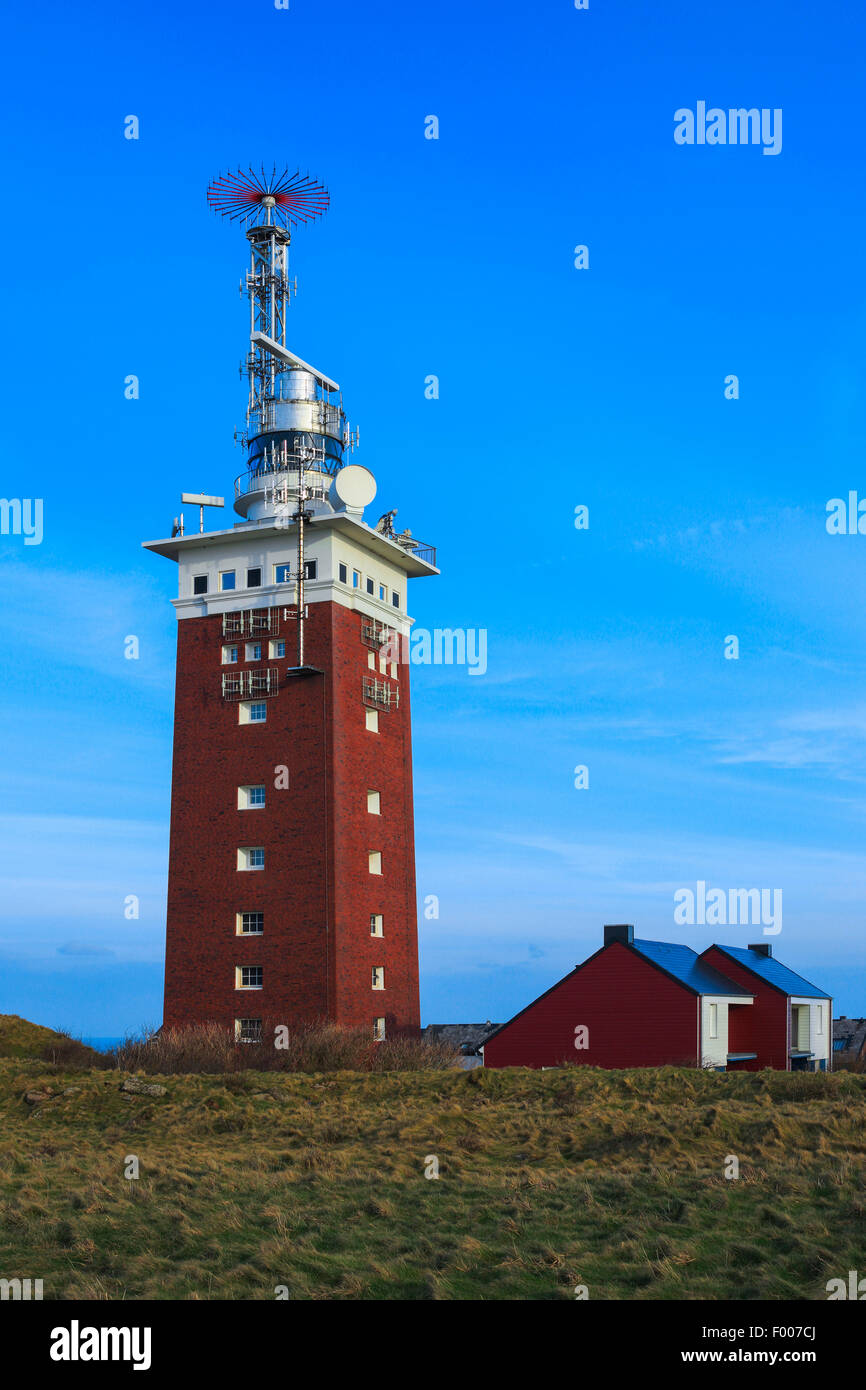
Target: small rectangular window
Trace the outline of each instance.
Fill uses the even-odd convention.
[[[379,661],[379,672],[383,675],[387,674],[387,660],[385,656],[380,656]]]
[[[823,1005],[819,1003],[816,1007],[817,1011],[816,1024],[816,1035],[823,1035]]]
[[[222,649],[222,664],[235,664],[238,660],[238,650],[237,646],[224,645]]]
[[[342,584],[347,584],[348,580],[348,572],[346,564],[341,563],[338,568],[339,580]]]
[[[388,593],[387,588],[384,584],[380,584],[379,587],[378,596],[380,601],[387,602],[387,595]]]
[[[259,642],[248,642],[245,646],[245,660],[248,662],[262,660],[262,644]]]
[[[377,875],[382,875],[382,853],[378,852],[368,852],[368,866],[370,874]]]
[[[236,980],[235,989],[261,989],[263,985],[263,966],[237,966],[235,972]]]
[[[265,852],[263,847],[242,847],[237,850],[237,867],[239,871],[264,870],[265,862]]]
[[[304,576],[305,580],[312,580],[317,578],[317,560],[307,560],[304,564]]]
[[[374,596],[375,592],[375,587],[373,578],[367,578],[366,583],[366,591],[370,596]]]
[[[375,990],[382,990],[385,988],[384,979],[384,967],[372,967],[372,988]]]
[[[265,785],[259,784],[257,785],[243,785],[238,787],[238,809],[253,809],[265,806]]]
[[[353,570],[352,586],[355,590],[361,588],[362,574],[357,570]]]
[[[370,914],[370,932],[371,936],[379,937],[383,937],[384,933],[383,928],[383,914]]]
[[[236,932],[240,935],[263,935],[264,923],[264,912],[238,912],[236,916]]]
[[[400,597],[398,591],[392,591],[392,603],[396,608],[400,608]]]
[[[368,652],[367,660],[368,668],[371,670],[375,671],[376,666],[375,655],[373,651]]]
[[[262,1019],[241,1018],[235,1020],[235,1040],[243,1043],[260,1043],[262,1039]]]
[[[198,575],[193,577],[193,595],[202,595],[208,592],[208,575]]]
[[[262,571],[261,567],[247,568],[246,575],[246,579],[247,587],[260,587],[262,583]]]
[[[267,721],[267,701],[240,701],[239,706],[239,724],[249,724]]]
[[[276,639],[269,642],[269,655],[271,659],[278,658],[284,658],[286,654],[286,644],[284,639]]]
[[[392,662],[390,665],[390,674],[392,679],[397,680],[398,678],[398,667],[396,662]]]
[[[379,732],[378,714],[378,710],[367,708],[365,711],[365,726],[368,731]]]
[[[373,1032],[374,1040],[378,1041],[385,1040],[385,1017],[378,1017],[374,1019],[373,1028]]]
[[[709,1006],[709,1035],[712,1040],[718,1037],[718,1005],[712,1002]]]
[[[379,791],[372,791],[368,790],[367,795],[367,809],[369,813],[377,815],[381,813],[381,799]]]
[[[274,582],[278,584],[290,582],[291,572],[291,566],[287,563],[282,564],[276,564],[274,567]]]
[[[220,584],[219,586],[221,591],[231,591],[236,589],[236,573],[233,569],[229,571],[220,572],[219,578]]]

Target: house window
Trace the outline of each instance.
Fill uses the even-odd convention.
[[[305,580],[314,580],[317,576],[317,560],[307,560],[304,564],[304,576]]]
[[[387,674],[387,658],[384,656],[379,656],[379,668],[380,674],[385,675]]]
[[[254,661],[260,661],[262,657],[262,644],[259,642],[248,642],[245,646],[245,659],[247,662]]]
[[[353,570],[352,586],[355,590],[361,588],[362,575],[358,570]]]
[[[274,582],[278,584],[290,582],[291,570],[290,564],[287,563],[283,564],[276,564],[274,567]]]
[[[263,870],[265,866],[265,852],[263,847],[242,847],[237,850],[237,867],[239,871]]]
[[[392,662],[390,665],[390,674],[392,679],[397,680],[398,678],[398,667],[396,662]]]
[[[368,790],[367,795],[367,809],[369,813],[379,815],[381,812],[381,798],[379,792]]]
[[[845,1050],[850,1043],[851,1039],[850,1037],[841,1037],[843,1038],[834,1039],[833,1044],[833,1052],[841,1052]]]
[[[247,568],[246,577],[247,587],[259,587],[262,583],[262,571],[261,567]]]
[[[823,1005],[819,1003],[816,1007],[816,1035],[822,1035],[823,1031]]]
[[[372,967],[372,988],[375,990],[383,990],[385,986],[384,983],[384,967]]]
[[[260,1043],[262,1039],[262,1019],[243,1018],[235,1020],[235,1038],[237,1042],[248,1043]]]
[[[366,591],[370,596],[374,596],[375,592],[375,587],[373,578],[367,578],[366,583]]]
[[[267,721],[267,702],[261,702],[241,701],[239,705],[239,723],[247,724]]]
[[[379,587],[378,596],[380,601],[387,602],[387,588],[384,584],[380,584]]]
[[[265,785],[243,785],[238,787],[238,810],[259,808],[265,806]]]
[[[235,972],[236,979],[235,984],[236,989],[261,989],[263,985],[263,966],[238,966]]]
[[[270,641],[269,646],[269,655],[271,659],[278,658],[284,658],[286,654],[286,644],[284,639],[275,639]]]
[[[392,605],[399,609],[400,603],[400,597],[398,591],[392,591]]]
[[[368,857],[368,866],[370,874],[378,875],[382,875],[382,857],[381,852],[369,852]]]
[[[238,912],[236,916],[236,933],[240,935],[263,935],[264,921],[264,912]]]
[[[193,577],[193,595],[202,595],[208,592],[208,575],[198,575]]]
[[[370,914],[370,932],[371,936],[379,937],[383,937],[384,933],[383,928],[383,914]]]
[[[348,572],[346,564],[341,563],[338,568],[339,580],[342,584],[347,584],[348,580]]]
[[[712,1040],[718,1037],[718,1005],[712,1002],[709,1006],[709,1035]]]
[[[228,571],[220,572],[219,579],[219,586],[221,591],[231,591],[236,589],[236,572],[232,570]]]
[[[367,708],[365,711],[365,726],[368,731],[379,732],[378,714],[378,710]]]
[[[376,1017],[373,1023],[373,1032],[374,1040],[380,1041],[385,1039],[385,1017]]]
[[[367,660],[368,668],[371,670],[375,671],[376,666],[375,655],[373,651],[368,652]]]
[[[238,650],[237,646],[223,646],[222,651],[222,664],[235,664],[238,660]]]

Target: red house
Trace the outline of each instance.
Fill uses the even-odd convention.
[[[754,997],[751,989],[730,979],[686,945],[634,939],[634,928],[629,925],[604,926],[604,947],[492,1034],[482,1047],[485,1067],[527,1066],[536,1068],[574,1063],[611,1068],[668,1065],[704,1065],[725,1069],[728,1064],[728,1014],[750,1010]]]
[[[766,1067],[824,1069],[828,1068],[831,1006],[829,997],[772,958],[770,946],[751,946],[747,949],[713,946],[699,955],[686,945],[634,939],[633,926],[619,925],[604,928],[604,947],[488,1037],[483,1047],[484,1066],[554,1067],[572,1063],[611,1068],[671,1065],[699,1066],[720,1070]]]

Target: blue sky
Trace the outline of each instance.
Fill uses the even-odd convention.
[[[598,947],[603,922],[633,921],[637,934],[705,947],[713,937],[741,946],[756,929],[674,926],[673,892],[686,885],[782,888],[785,915],[775,954],[834,994],[839,1013],[866,1014],[864,673],[866,537],[826,534],[826,501],[866,487],[864,373],[863,13],[846,3],[734,2],[711,10],[667,3],[441,1],[433,6],[293,0],[285,12],[262,0],[74,8],[52,1],[5,16],[3,249],[7,331],[2,336],[5,437],[2,495],[44,498],[44,543],[1,536],[3,713],[0,1009],[95,1036],[160,1022],[175,630],[173,565],[140,551],[140,541],[168,533],[182,488],[229,494],[244,461],[231,436],[243,417],[244,305],[237,296],[246,242],[206,208],[205,187],[218,172],[249,163],[307,168],[332,191],[328,216],[292,240],[300,293],[291,310],[291,345],[340,381],[383,507],[439,548],[442,578],[414,584],[410,607],[420,626],[487,629],[489,671],[413,667],[418,889],[439,898],[439,919],[420,922],[424,1021],[505,1018]],[[783,149],[675,145],[673,112],[698,103],[784,110]],[[141,660],[124,661],[123,638],[139,636]],[[123,139],[126,115],[140,117],[140,140]],[[127,374],[140,377],[140,400],[123,399]],[[574,269],[575,245],[589,246],[590,269]],[[590,507],[589,530],[573,528],[576,505]],[[724,660],[727,635],[739,636],[740,660]],[[440,400],[424,399],[427,375],[440,377]],[[589,789],[574,789],[575,765],[589,766]],[[440,139],[423,138],[427,115],[439,116]],[[122,915],[130,893],[142,902],[138,921]],[[728,374],[739,376],[739,400],[723,395]]]

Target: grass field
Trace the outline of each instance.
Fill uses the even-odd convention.
[[[140,1076],[139,1082],[165,1086],[160,1096],[123,1091],[128,1074],[115,1070],[65,1070],[45,1060],[0,1058],[0,1277],[43,1278],[45,1298],[273,1299],[279,1285],[294,1299],[573,1299],[580,1284],[592,1299],[826,1299],[826,1280],[866,1268],[866,1077],[778,1073],[723,1075],[684,1069],[608,1072],[591,1069],[357,1073]],[[723,1177],[728,1154],[740,1159],[739,1180]],[[138,1157],[139,1179],[123,1176],[130,1154]],[[439,1160],[439,1179],[424,1177],[430,1154]]]

